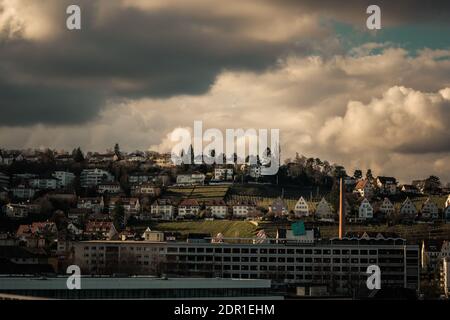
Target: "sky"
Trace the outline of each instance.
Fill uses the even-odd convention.
[[[357,168],[364,170],[371,168],[374,174],[396,176],[404,183],[434,174],[450,182],[450,1],[367,1],[361,0],[333,1],[261,0],[257,1],[163,0],[0,0],[0,148],[51,148],[71,150],[79,145],[84,150],[105,150],[118,142],[123,150],[145,150],[170,151],[173,144],[168,137],[176,128],[192,128],[194,120],[202,120],[204,128],[268,128],[280,129],[282,156],[286,159],[298,153],[344,165],[350,174]],[[81,6],[82,31],[66,30],[66,9],[71,3]],[[366,29],[366,9],[372,3],[381,7],[382,30]]]

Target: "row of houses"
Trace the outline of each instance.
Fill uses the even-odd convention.
[[[107,151],[104,153],[93,152],[88,152],[85,157],[86,162],[97,164],[119,161],[134,162],[140,163],[147,162],[152,162],[158,165],[167,167],[172,166],[171,161],[171,154],[161,154],[154,152],[146,152],[136,151],[128,153],[124,152]],[[45,151],[37,150],[0,150],[0,165],[10,165],[16,162],[20,162],[24,161],[34,163],[41,162],[46,155],[52,155],[52,156],[56,163],[70,163],[75,161],[74,155],[64,151],[55,151],[49,150]]]
[[[75,178],[73,173],[65,171],[56,171],[48,176],[40,176],[33,174],[16,174],[10,177],[0,172],[0,187],[2,187],[10,190],[13,196],[20,199],[31,199],[38,190],[53,190],[66,188],[72,184]],[[15,185],[10,188],[11,184]]]
[[[411,219],[420,218],[426,220],[433,220],[439,218],[439,207],[428,197],[421,205],[419,210],[408,196],[398,209],[398,211],[401,217]],[[390,217],[397,213],[397,209],[391,201],[386,197],[381,201],[372,203],[364,196],[359,202],[357,220],[368,220],[373,219],[376,213],[381,213],[385,217]],[[315,206],[314,204],[306,201],[302,196],[295,205],[294,212],[296,217],[305,217],[314,215],[319,219],[333,219],[335,215],[333,209],[324,198]],[[444,205],[443,211],[445,219],[450,219],[450,194]],[[287,206],[278,200],[277,207],[273,210],[280,211],[281,209],[282,215],[287,210]],[[350,213],[350,207],[347,201],[346,203],[347,215]]]
[[[409,195],[417,195],[426,193],[426,187],[433,190],[440,190],[440,184],[434,180],[437,179],[432,177],[424,180],[415,180],[410,184],[404,184],[399,186],[396,178],[392,177],[379,176],[375,179],[362,179],[357,181],[353,178],[349,177],[345,179],[347,186],[354,186],[353,192],[358,194],[362,197],[369,199],[376,195],[392,196],[401,193]]]
[[[107,204],[105,204],[105,197],[77,198],[76,208],[70,209],[68,215],[72,220],[79,220],[85,215],[108,213],[112,215],[115,209],[119,204],[123,207],[126,218],[133,217],[144,220],[151,219],[173,220],[177,217],[184,218],[204,216],[222,219],[231,216],[237,218],[255,218],[263,216],[261,209],[254,201],[231,201],[227,203],[223,200],[213,200],[201,202],[195,199],[183,199],[179,203],[168,198],[158,198],[152,202],[148,210],[144,210],[139,197],[110,196]],[[439,208],[430,198],[426,199],[419,208],[408,198],[397,208],[387,197],[381,201],[372,203],[366,198],[362,198],[358,203],[356,220],[361,221],[371,220],[381,213],[381,217],[391,217],[397,214],[404,220],[413,220],[419,218],[423,220],[434,220],[439,218]],[[307,201],[304,197],[300,197],[294,207],[293,212],[289,212],[286,202],[280,198],[275,199],[268,207],[268,212],[275,217],[283,217],[293,213],[296,218],[301,218],[314,216],[315,220],[333,222],[336,217],[336,212],[328,201],[324,197],[317,203]],[[4,207],[4,212],[8,217],[18,219],[27,217],[30,213],[39,213],[39,206],[31,203],[14,204],[10,203]],[[158,197],[160,189],[152,185],[141,184],[139,195],[143,194]],[[443,209],[444,219],[450,219],[450,195],[446,201]],[[346,217],[351,217],[351,208],[346,201]]]

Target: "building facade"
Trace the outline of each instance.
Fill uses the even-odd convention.
[[[405,239],[351,239],[345,238],[341,240],[331,240],[310,242],[275,240],[265,240],[261,242],[252,242],[251,238],[247,243],[213,243],[209,241],[197,242],[98,241],[75,243],[75,263],[90,272],[106,272],[114,266],[121,269],[122,273],[126,269],[135,274],[150,274],[161,272],[176,276],[192,276],[243,279],[270,279],[276,282],[307,285],[323,284],[329,287],[331,291],[342,292],[364,286],[367,279],[366,269],[371,265],[378,265],[381,270],[382,286],[409,288],[417,290],[419,286],[419,247],[415,245],[407,245]]]

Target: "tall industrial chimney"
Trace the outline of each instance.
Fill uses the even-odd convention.
[[[344,188],[344,182],[343,178],[340,178],[340,187],[339,206],[339,239],[342,239],[345,235],[345,207]]]

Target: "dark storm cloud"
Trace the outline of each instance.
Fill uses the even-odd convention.
[[[107,22],[96,23],[96,7],[92,3],[83,8],[83,30],[79,32],[65,32],[52,39],[41,41],[13,40],[0,44],[0,63],[10,74],[4,76],[0,84],[0,108],[2,112],[0,124],[29,124],[33,122],[58,123],[83,122],[95,115],[103,104],[106,91],[109,98],[166,97],[183,94],[201,94],[206,92],[214,81],[218,73],[227,69],[261,70],[273,64],[280,55],[286,53],[291,44],[271,43],[259,40],[246,39],[235,32],[245,22],[234,18],[214,19],[208,16],[192,15],[169,10],[144,11],[133,8],[124,8],[107,18]],[[25,78],[24,84],[18,84],[13,78]],[[207,31],[212,25],[216,31]],[[65,25],[62,18],[58,24]]]
[[[241,70],[262,71],[274,65],[279,58],[289,53],[299,54],[308,52],[309,47],[301,47],[290,37],[277,41],[250,36],[245,31],[265,26],[272,20],[258,17],[259,12],[255,6],[255,14],[218,14],[217,6],[229,7],[229,3],[212,4],[206,0],[204,7],[185,5],[181,8],[175,2],[150,10],[141,9],[136,6],[123,6],[119,0],[74,1],[82,7],[83,19],[83,30],[78,32],[65,31],[65,7],[73,1],[50,1],[53,9],[49,17],[59,31],[52,37],[35,40],[25,38],[0,40],[0,112],[0,125],[26,125],[36,123],[68,124],[85,122],[95,117],[108,99],[151,97],[162,98],[185,94],[196,95],[206,93],[222,70]],[[293,12],[302,15],[309,13],[324,14],[346,22],[364,21],[368,1],[282,1],[259,1],[274,8],[274,17]],[[389,1],[379,1],[383,7],[383,16],[393,21],[411,20],[413,15],[422,20],[438,16],[447,16],[450,11],[448,2],[444,2],[431,6],[419,1]],[[292,15],[287,15],[288,27],[291,19]],[[114,8],[105,14],[105,7]],[[316,39],[310,39],[311,46]]]
[[[69,88],[65,86],[54,85],[50,86],[37,83],[28,84],[12,83],[0,78],[0,108],[1,112],[0,123],[10,125],[27,125],[44,122],[50,124],[73,124],[83,122],[90,120],[97,115],[98,108],[102,105],[105,96],[98,92],[80,88]]]

